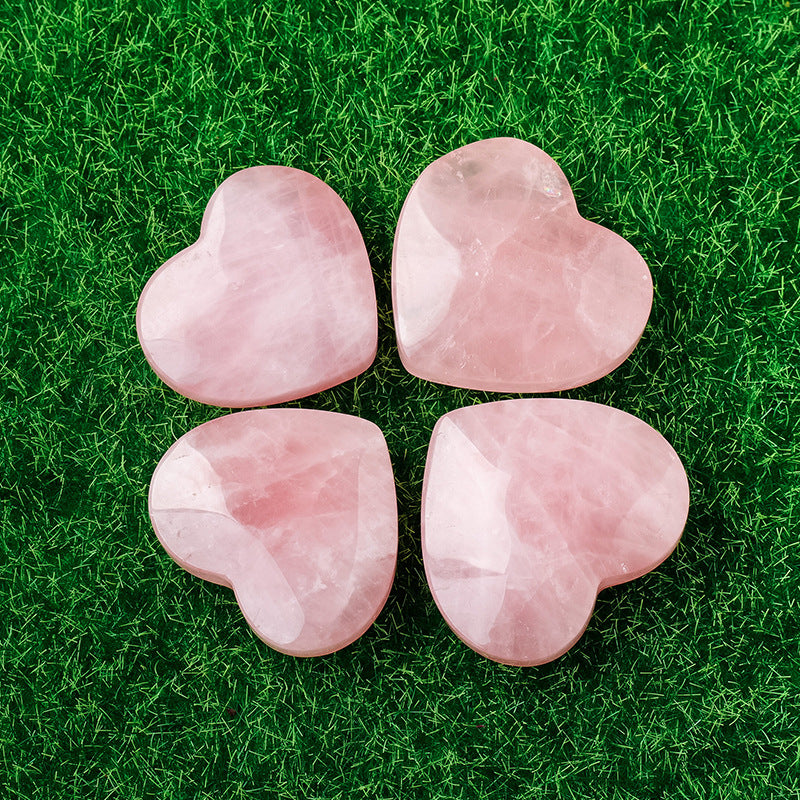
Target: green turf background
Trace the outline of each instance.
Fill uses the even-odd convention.
[[[536,2],[366,3],[249,7],[218,4],[75,4],[4,3],[0,33],[1,438],[0,646],[0,795],[15,798],[792,798],[800,793],[799,422],[798,182],[800,25],[797,2]],[[594,400],[632,412],[660,430],[682,456],[690,478],[693,504],[684,538],[673,556],[642,580],[603,592],[586,634],[567,655],[545,667],[518,669],[495,665],[467,649],[450,632],[432,603],[421,565],[418,516],[426,445],[435,420],[446,410],[499,397],[421,382],[403,371],[394,344],[389,288],[392,239],[399,208],[415,177],[431,160],[460,145],[497,134],[524,138],[546,149],[566,171],[584,215],[631,239],[651,266],[657,291],[650,323],[634,355],[610,376],[565,396]],[[401,520],[398,577],[385,611],[364,638],[333,656],[304,661],[274,653],[249,632],[229,591],[182,572],[159,547],[146,516],[146,490],[153,467],[170,443],[193,426],[227,412],[188,401],[163,385],[146,365],[135,336],[134,304],[154,268],[196,238],[205,202],[219,182],[239,168],[262,163],[291,164],[325,179],[351,207],[368,245],[378,291],[380,339],[377,361],[364,376],[295,405],[360,414],[384,429],[395,467]]]

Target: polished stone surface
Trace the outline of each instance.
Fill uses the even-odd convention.
[[[303,397],[351,379],[373,363],[377,346],[377,309],[371,269],[363,239],[350,211],[334,190],[308,172],[281,166],[257,166],[234,173],[218,187],[207,205],[198,240],[163,264],[147,282],[139,301],[136,324],[142,348],[152,368],[171,388],[197,401],[228,407],[266,405]]]
[[[351,643],[369,628],[386,602],[393,579],[397,552],[397,512],[392,467],[384,437],[377,426],[356,416],[306,409],[262,409],[231,414],[208,422],[186,433],[164,455],[153,474],[149,498],[150,518],[160,542],[175,561],[195,576],[233,588],[244,617],[262,640],[281,652],[303,657],[330,653]]]
[[[435,426],[428,454],[423,490],[422,543],[426,574],[435,601],[453,631],[468,645],[488,658],[507,664],[526,666],[554,660],[578,641],[587,626],[599,590],[631,580],[651,571],[675,549],[687,519],[689,499],[688,481],[679,457],[661,434],[636,417],[610,407],[583,401],[545,398],[510,400],[462,408],[444,415]]]
[[[569,183],[556,162],[536,146],[513,138],[500,138],[478,141],[449,153],[428,166],[413,185],[403,207],[396,231],[393,260],[393,303],[399,351],[406,369],[416,376],[436,382],[473,389],[508,392],[548,392],[580,386],[600,378],[620,365],[634,349],[645,327],[652,303],[653,287],[649,269],[634,247],[615,233],[580,216]]]

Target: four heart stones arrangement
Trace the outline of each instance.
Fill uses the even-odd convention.
[[[435,602],[452,630],[477,653],[504,664],[526,666],[552,661],[574,645],[586,628],[599,590],[644,575],[674,550],[688,517],[689,492],[686,474],[677,453],[655,429],[628,413],[599,404],[568,399],[522,398],[462,407],[440,417],[433,431],[424,475],[421,529],[425,572]],[[427,380],[462,388],[511,393],[546,393],[578,387],[608,374],[629,356],[644,331],[654,291],[648,266],[628,241],[579,215],[569,183],[558,165],[541,149],[515,138],[478,141],[449,153],[425,168],[407,195],[396,230],[392,271],[394,317],[400,356],[409,373]],[[169,555],[191,574],[232,588],[247,622],[264,642],[283,653],[306,657],[331,653],[353,642],[371,626],[389,596],[397,559],[398,523],[392,463],[380,428],[356,416],[308,409],[277,408],[241,411],[208,421],[183,435],[160,460],[151,482],[148,507],[155,532]],[[136,329],[147,360],[164,382],[184,396],[219,407],[251,408],[302,398],[351,379],[371,366],[377,349],[377,308],[371,269],[363,239],[347,206],[330,187],[305,171],[279,166],[257,166],[237,172],[222,183],[207,204],[198,241],[164,263],[149,279],[139,300]]]

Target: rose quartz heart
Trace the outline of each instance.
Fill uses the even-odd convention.
[[[631,580],[651,571],[674,550],[687,520],[689,497],[688,480],[678,455],[656,430],[632,415],[596,403],[558,399],[518,399],[462,408],[444,415],[435,425],[427,460],[423,490],[422,543],[426,574],[435,601],[452,630],[468,645],[491,660],[526,667],[555,659],[577,642],[587,626],[599,590]]]
[[[207,204],[198,241],[171,258],[154,273],[143,290],[137,310],[137,328],[142,348],[153,369],[171,388],[199,402],[232,407],[264,405],[300,398],[346,381],[365,370],[373,362],[377,347],[377,308],[370,264],[359,229],[342,199],[320,179],[300,170],[279,166],[257,166],[237,172],[222,183]]]
[[[652,279],[646,264],[633,246],[616,234],[580,216],[567,179],[554,160],[536,146],[510,137],[479,141],[448,153],[428,166],[414,184],[403,206],[396,231],[393,259],[393,304],[400,357],[407,370],[420,378],[465,388],[509,392],[543,392],[567,389],[594,381],[616,368],[630,355],[645,328],[652,302]]]
[[[302,409],[268,409],[236,413],[207,422],[183,435],[164,455],[154,472],[149,495],[150,520],[163,546],[176,562],[193,575],[233,588],[243,614],[257,635],[275,649],[298,657],[328,654],[351,643],[368,629],[384,605],[393,580],[397,550],[397,513],[392,468],[385,440],[379,428],[366,420],[344,414]]]

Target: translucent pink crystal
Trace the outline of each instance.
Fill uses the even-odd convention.
[[[658,565],[676,546],[687,519],[689,498],[687,477],[677,454],[659,433],[640,419],[607,406],[582,401],[555,399],[519,399],[461,408],[445,415],[436,424],[429,449],[423,491],[422,547],[426,572],[435,602],[452,629],[465,643],[488,658],[507,664],[526,666],[547,662],[566,652],[585,631],[599,590],[640,577]]]
[[[350,379],[366,369],[374,359],[377,346],[377,309],[371,269],[364,243],[350,211],[335,191],[317,178],[300,170],[279,166],[257,166],[237,172],[222,183],[208,202],[198,241],[171,258],[156,271],[143,290],[137,312],[137,329],[143,350],[154,371],[173,389],[200,402],[233,407],[265,405],[303,397]]]
[[[628,241],[579,215],[568,181],[554,160],[536,146],[510,137],[475,142],[439,158],[423,171],[405,200],[396,231],[393,261],[393,298],[399,354],[409,372],[426,380],[473,389],[516,392],[546,392],[576,387],[598,379],[620,365],[632,352],[644,329],[652,303],[652,277],[643,259]]]
[[[150,518],[162,544],[175,561],[195,576],[233,588],[243,614],[257,635],[275,649],[295,656],[313,656],[333,652],[351,643],[368,629],[387,600],[394,574],[397,549],[397,515],[392,467],[383,434],[372,422],[348,415],[307,409],[268,409],[236,413],[207,422],[185,434],[164,454],[153,475],[149,496]]]

